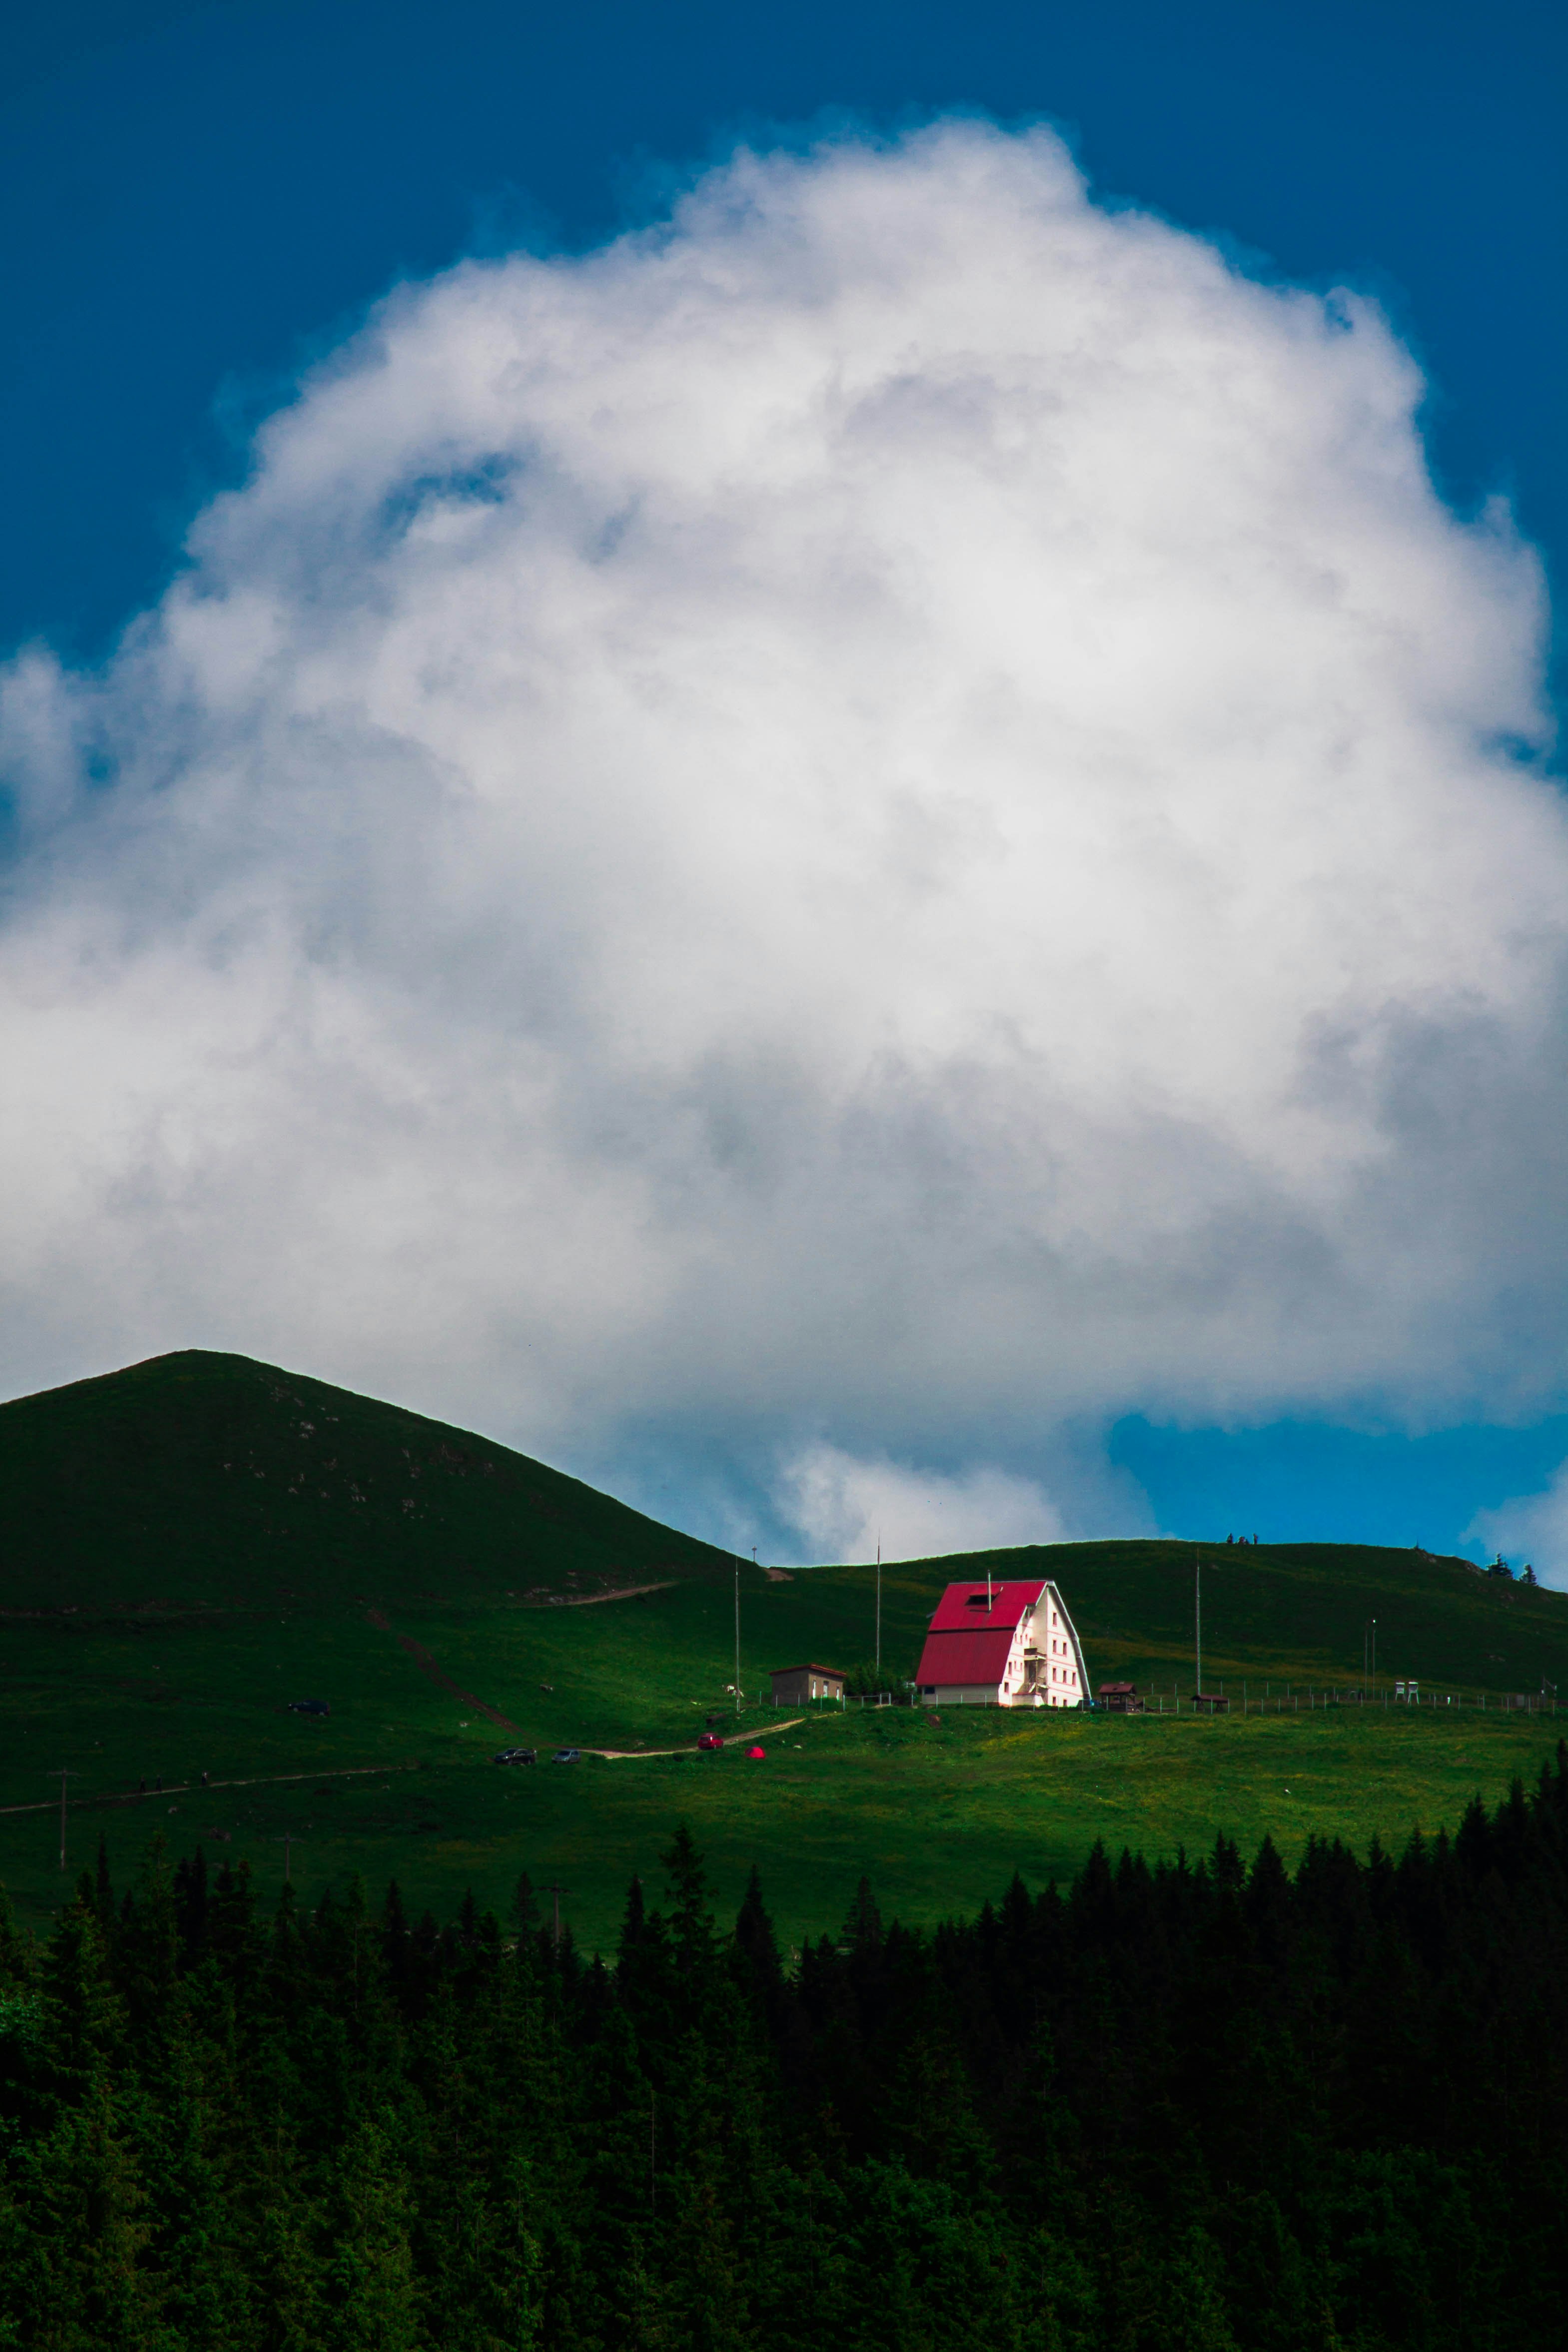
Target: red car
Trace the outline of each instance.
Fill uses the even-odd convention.
[[[725,1743],[724,1736],[712,1732],[706,1732],[699,1736],[696,1744],[699,1750],[715,1750],[722,1748]]]

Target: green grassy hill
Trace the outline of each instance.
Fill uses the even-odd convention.
[[[1117,1677],[1192,1690],[1195,1558],[1202,1560],[1205,1683],[1279,1680],[1346,1687],[1363,1680],[1364,1631],[1375,1618],[1379,1682],[1415,1676],[1425,1684],[1497,1694],[1534,1692],[1561,1680],[1568,1696],[1568,1593],[1490,1578],[1464,1559],[1384,1548],[1315,1543],[1260,1547],[1140,1541],[1065,1545],[976,1557],[964,1574],[985,1573],[988,1557],[998,1573],[1051,1575],[1066,1594],[1096,1681]]]
[[[57,1770],[70,1767],[69,1871],[89,1860],[101,1829],[128,1861],[154,1827],[281,1878],[286,1833],[306,1891],[361,1869],[375,1886],[395,1874],[413,1901],[454,1905],[466,1886],[500,1906],[520,1868],[568,1887],[567,1913],[590,1944],[610,1937],[629,1875],[649,1864],[678,1814],[691,1817],[727,1901],[756,1859],[789,1935],[835,1927],[862,1869],[905,1917],[931,1918],[994,1895],[1015,1865],[1032,1880],[1071,1874],[1096,1834],[1157,1853],[1270,1831],[1290,1853],[1312,1829],[1365,1841],[1452,1822],[1475,1789],[1493,1798],[1552,1747],[1554,1722],[1499,1711],[1497,1698],[1565,1678],[1568,1595],[1486,1580],[1465,1562],[1358,1547],[1204,1548],[1205,1683],[1316,1690],[1360,1683],[1364,1622],[1376,1615],[1381,1689],[1397,1674],[1493,1704],[1418,1714],[1380,1706],[1222,1721],[824,1711],[788,1732],[757,1701],[768,1668],[816,1658],[846,1665],[872,1652],[874,1573],[863,1567],[741,1572],[743,1729],[768,1748],[766,1764],[691,1752],[704,1716],[733,1706],[734,1566],[727,1556],[485,1439],[243,1359],[188,1352],[0,1408],[0,1493],[9,1545],[0,1622],[0,1874],[34,1916],[59,1900]],[[1189,1690],[1193,1545],[1129,1541],[989,1554],[996,1571],[1053,1576],[1075,1614],[1092,1675]],[[883,1576],[883,1657],[908,1675],[943,1584],[986,1570],[987,1555],[897,1564]],[[506,1741],[621,1748],[622,1759],[507,1772],[488,1760]],[[326,1720],[288,1712],[301,1696],[327,1699]]]
[[[472,1433],[244,1358],[191,1349],[0,1406],[0,1524],[5,1528],[5,1608],[236,1609],[284,1601],[312,1608],[354,1599],[492,1601],[531,1590],[593,1589],[657,1573],[697,1574],[727,1565],[724,1556],[548,1467]]]

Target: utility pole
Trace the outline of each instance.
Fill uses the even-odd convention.
[[[285,1883],[287,1887],[291,1885],[291,1846],[296,1841],[291,1831],[284,1832],[280,1838],[275,1838],[269,1842],[283,1843],[285,1850]]]
[[[1376,1672],[1376,1620],[1375,1616],[1371,1621],[1371,1680],[1374,1690],[1375,1686]]]
[[[875,1640],[874,1661],[880,1675],[881,1580],[881,1538],[879,1533],[876,1550],[875,1615]]]
[[[1195,1553],[1195,1643],[1196,1664],[1196,1695],[1201,1696],[1203,1688],[1201,1639],[1201,1561]]]
[[[60,1771],[60,1821],[59,1869],[63,1874],[67,1867],[67,1784],[69,1777],[78,1777],[74,1769],[61,1767]],[[48,1776],[53,1777],[53,1767]]]
[[[740,1609],[738,1557],[735,1557],[735,1676],[734,1683],[736,1713],[738,1717],[741,1710],[740,1667]]]
[[[555,1947],[559,1949],[560,1937],[559,1900],[561,1894],[569,1891],[558,1883],[552,1882],[549,1890],[553,1896],[553,1940]]]

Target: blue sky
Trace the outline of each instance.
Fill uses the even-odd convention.
[[[655,207],[661,173],[718,152],[733,138],[849,110],[883,124],[955,106],[1061,123],[1097,185],[1223,238],[1307,284],[1350,279],[1377,291],[1431,373],[1428,433],[1441,478],[1459,503],[1502,489],[1531,538],[1555,554],[1568,541],[1568,468],[1559,408],[1568,330],[1558,299],[1566,202],[1561,131],[1568,34],[1552,6],[1314,5],[843,6],[761,12],[716,5],[533,7],[472,5],[70,5],[28,8],[6,61],[0,162],[5,214],[5,506],[14,550],[0,593],[0,642],[41,630],[54,641],[94,649],[161,585],[195,499],[239,463],[235,441],[299,362],[392,282],[521,234],[584,246]]]
[[[1500,497],[1554,583],[1568,548],[1568,470],[1563,431],[1565,26],[1548,6],[807,7],[765,14],[710,6],[348,5],[121,5],[29,11],[0,85],[0,198],[5,213],[0,456],[10,558],[0,579],[0,652],[40,641],[85,677],[164,590],[193,519],[253,472],[252,436],[389,289],[516,247],[580,255],[650,219],[742,138],[764,151],[856,124],[887,135],[953,112],[1060,130],[1108,219],[1134,205],[1217,245],[1250,283],[1370,294],[1427,379],[1419,422],[1438,496],[1466,522]],[[871,1522],[934,1492],[965,1535],[1026,1525],[1032,1494],[1060,1498],[1059,1526],[1347,1537],[1448,1547],[1557,1540],[1548,1507],[1503,1507],[1545,1491],[1568,1449],[1563,1376],[1548,1337],[1556,1273],[1537,1274],[1532,1236],[1552,1232],[1553,1144],[1527,1071],[1506,1102],[1465,1098],[1456,1117],[1521,1121],[1507,1180],[1488,1177],[1500,1226],[1443,1312],[1423,1306],[1400,1341],[1356,1340],[1342,1383],[1270,1365],[1249,1391],[1246,1338],[1184,1395],[1163,1338],[1087,1392],[1039,1398],[1028,1349],[1003,1348],[1017,1373],[948,1385],[934,1371],[882,1419],[852,1381],[812,1419],[798,1387],[729,1423],[700,1386],[667,1411],[655,1380],[553,1422],[505,1373],[533,1342],[498,1342],[494,1399],[448,1334],[421,1370],[419,1283],[379,1344],[358,1352],[342,1329],[256,1318],[256,1349],[468,1415],[716,1531],[753,1525],[779,1553],[837,1528],[852,1546]],[[173,1229],[160,1277],[128,1281],[116,1315],[30,1307],[8,1385],[21,1389],[169,1343],[245,1344],[244,1305],[191,1280]],[[779,1307],[760,1293],[740,1366],[709,1336],[716,1395],[742,1390]],[[1421,1360],[1480,1324],[1491,1336],[1449,1380]],[[236,1196],[203,1228],[245,1252],[247,1212]],[[43,868],[19,865],[12,907],[44,904]],[[773,1412],[798,1449],[793,1471],[768,1469]],[[615,1383],[572,1358],[572,1393],[592,1400]],[[1478,1255],[1435,1207],[1431,1249]],[[610,1316],[598,1326],[604,1361],[637,1350]],[[99,758],[104,778],[132,767],[123,740]],[[395,1263],[423,1247],[413,1213]]]

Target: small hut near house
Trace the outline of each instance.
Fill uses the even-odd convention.
[[[821,1699],[842,1700],[847,1675],[842,1671],[818,1664],[809,1664],[786,1669],[773,1670],[770,1675],[771,1695],[774,1704],[792,1704],[802,1701]]]

